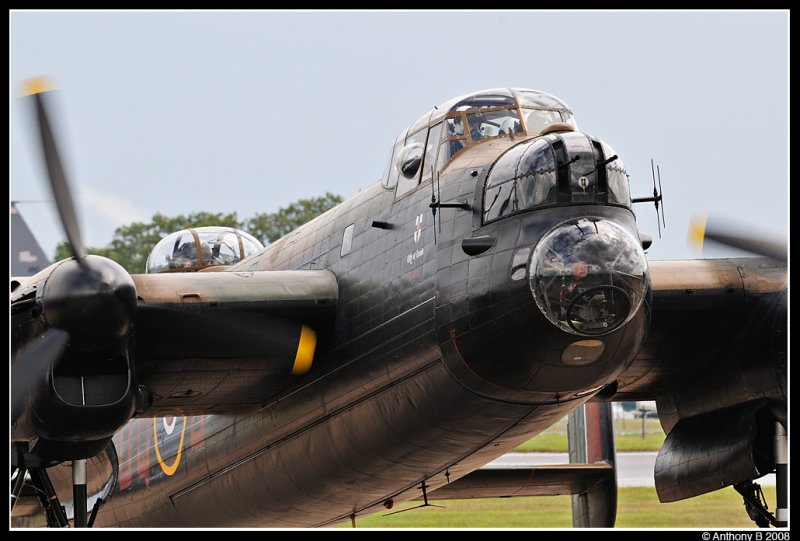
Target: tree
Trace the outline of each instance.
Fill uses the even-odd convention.
[[[273,213],[258,213],[246,222],[245,229],[265,244],[276,240],[342,202],[341,196],[326,192],[325,196],[308,199],[301,199]]]
[[[147,258],[155,245],[166,235],[186,228],[208,226],[228,226],[245,230],[266,243],[277,239],[341,202],[342,197],[327,192],[324,196],[310,199],[301,199],[273,213],[261,213],[246,221],[238,221],[236,213],[225,214],[219,213],[198,212],[171,218],[158,213],[154,215],[150,223],[137,222],[117,228],[110,244],[103,248],[87,248],[88,253],[104,256],[115,261],[121,265],[130,273],[144,273]],[[63,242],[57,246],[55,260],[65,259],[72,256],[67,243]]]
[[[102,248],[87,248],[88,253],[100,255],[112,259],[121,265],[130,273],[144,273],[146,260],[155,245],[165,236],[173,232],[192,227],[211,226],[225,226],[242,228],[235,213],[228,214],[200,212],[170,218],[159,213],[154,215],[150,223],[137,222],[117,228],[109,246]],[[63,242],[57,246],[56,260],[63,259],[72,255],[67,243]]]

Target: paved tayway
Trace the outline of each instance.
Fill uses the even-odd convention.
[[[618,468],[618,486],[654,486],[653,472],[657,452],[625,452],[617,454]],[[488,464],[487,467],[495,466],[504,467],[529,467],[540,464],[563,463],[569,463],[568,455],[564,453],[516,453],[512,452],[505,455]],[[757,481],[760,485],[775,485],[775,475],[771,474]]]

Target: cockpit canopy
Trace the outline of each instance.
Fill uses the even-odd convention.
[[[420,183],[430,178],[434,172],[442,171],[461,151],[488,140],[505,137],[509,138],[538,135],[548,126],[555,123],[566,123],[577,129],[576,124],[567,105],[556,97],[536,90],[509,88],[499,88],[474,93],[449,100],[424,115],[398,137],[383,180],[388,188],[398,184],[397,196],[411,190]]]
[[[158,242],[148,257],[145,273],[184,272],[195,272],[209,267],[231,265],[262,249],[263,245],[253,236],[245,232],[229,227],[210,226],[206,227],[192,228],[172,233]]]

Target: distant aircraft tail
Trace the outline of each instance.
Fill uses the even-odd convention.
[[[28,226],[20,214],[15,203],[11,201],[10,207],[9,234],[10,238],[9,249],[10,276],[30,276],[49,266],[50,262]]]
[[[568,440],[570,463],[601,464],[607,465],[611,470],[611,474],[603,477],[600,482],[583,492],[572,495],[573,527],[613,527],[615,523],[617,504],[617,486],[616,463],[611,402],[590,402],[574,410],[568,417]]]

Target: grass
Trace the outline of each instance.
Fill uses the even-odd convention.
[[[355,519],[357,527],[386,528],[572,528],[570,496],[538,497],[435,501],[446,508],[429,507],[387,516],[384,511]],[[731,487],[684,501],[665,504],[659,503],[654,488],[650,487],[620,487],[616,528],[751,528],[755,526],[749,519],[743,507],[741,498]],[[764,487],[765,497],[772,508],[775,500],[775,487]],[[406,502],[397,506],[393,511],[413,507],[420,502]],[[338,527],[350,527],[349,520]]]
[[[645,422],[645,437],[642,439],[642,419],[619,419],[614,421],[615,443],[617,452],[642,451],[658,451],[666,438],[658,419],[647,418]],[[567,452],[567,430],[566,417],[540,434],[517,447],[514,451],[521,452]]]

